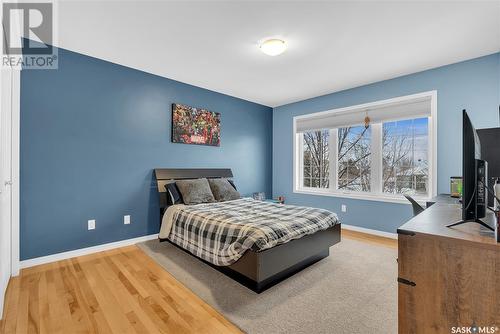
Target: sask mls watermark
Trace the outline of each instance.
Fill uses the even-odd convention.
[[[4,29],[2,43],[2,67],[9,67],[27,69],[57,69],[58,63],[57,48],[53,47],[55,33],[54,18],[54,3],[46,1],[44,2],[4,2],[2,5],[2,21]]]
[[[496,326],[481,326],[474,325],[470,326],[459,326],[451,327],[450,333],[453,334],[491,334],[500,333],[499,328]]]

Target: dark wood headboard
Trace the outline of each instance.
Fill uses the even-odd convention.
[[[158,190],[160,198],[160,210],[163,211],[168,205],[167,193],[165,187],[165,185],[172,182],[176,180],[188,179],[207,178],[232,178],[233,176],[231,169],[155,169],[155,175],[157,183]]]

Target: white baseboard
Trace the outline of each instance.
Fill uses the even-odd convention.
[[[26,268],[48,263],[80,256],[112,249],[132,245],[141,242],[158,238],[158,234],[152,234],[145,236],[118,241],[85,248],[44,256],[21,261],[20,264],[20,268]]]
[[[386,232],[377,230],[360,227],[351,225],[341,224],[341,227],[347,230],[350,230],[378,236],[394,239],[398,240],[398,235],[395,233]]]

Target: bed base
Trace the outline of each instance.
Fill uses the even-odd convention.
[[[341,240],[341,224],[337,224],[327,229],[260,252],[247,251],[238,261],[229,266],[216,266],[201,259],[197,258],[241,284],[258,293],[267,289],[329,255],[329,248]],[[203,178],[233,178],[232,169],[168,169],[160,168],[155,170],[155,175],[159,197],[160,218],[170,204],[166,191],[165,185],[176,180]],[[180,249],[195,257],[188,251],[172,243]],[[169,241],[167,238],[159,241]]]
[[[315,233],[260,252],[248,251],[236,262],[229,266],[216,266],[192,254],[188,251],[166,239],[160,239],[160,241],[167,241],[187,253],[193,256],[241,284],[257,293],[260,293],[324,258],[329,257],[329,248],[341,240],[341,227],[339,223],[327,229]]]

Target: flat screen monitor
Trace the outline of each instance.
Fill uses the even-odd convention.
[[[465,110],[463,110],[463,156],[462,160],[463,180],[462,211],[462,218],[464,221],[477,219],[476,206],[477,176],[476,173],[477,172],[476,159],[481,159],[481,147],[479,138]]]
[[[481,146],[479,138],[465,110],[463,110],[463,155],[462,159],[463,177],[462,204],[462,220],[446,226],[452,227],[466,223],[471,222],[479,224],[488,229],[493,230],[493,228],[481,220],[486,215],[487,201],[487,185],[488,165],[486,161],[481,159]]]

